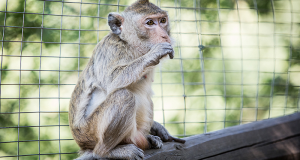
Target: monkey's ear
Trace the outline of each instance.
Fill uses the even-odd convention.
[[[113,12],[111,13],[109,13],[108,16],[108,24],[110,27],[113,33],[117,35],[120,35],[121,33],[122,28],[121,28],[123,21],[124,23],[124,19],[120,14]]]

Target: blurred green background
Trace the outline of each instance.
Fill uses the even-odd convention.
[[[300,111],[300,6],[300,0],[165,0],[150,0],[169,12],[172,29],[172,36],[176,39],[175,52],[175,59],[166,61],[157,67],[153,87],[155,94],[153,98],[155,109],[155,120],[165,125],[172,135],[183,137],[217,130],[232,126],[289,114]],[[79,148],[73,140],[68,125],[68,105],[70,96],[77,81],[78,76],[87,63],[95,46],[109,31],[106,18],[109,12],[121,12],[136,0],[66,0],[62,2],[58,0],[48,1],[26,0],[0,0],[0,7],[1,88],[0,99],[0,159],[11,160],[19,159],[38,160],[74,159]]]

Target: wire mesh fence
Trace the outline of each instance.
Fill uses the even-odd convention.
[[[300,111],[300,0],[294,0],[187,0],[152,0],[151,2],[168,11],[172,26],[171,34],[176,39],[175,52],[175,58],[162,63],[157,67],[153,87],[155,94],[153,98],[154,104],[154,119],[165,125],[172,135],[182,137],[209,132],[227,127],[283,115]],[[0,159],[71,159],[76,157],[78,148],[71,136],[68,125],[68,103],[80,72],[84,69],[95,46],[109,31],[106,18],[109,12],[121,12],[136,0],[46,0],[42,1],[34,0],[1,0],[0,5],[0,43],[1,47],[0,110]]]

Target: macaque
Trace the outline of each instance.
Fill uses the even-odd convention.
[[[155,66],[164,58],[169,56],[172,60],[174,56],[174,51],[172,47],[172,39],[170,36],[170,27],[168,13],[146,0],[139,0],[126,9],[122,14],[112,13],[108,14],[108,25],[110,26],[111,32],[99,42],[95,48],[86,68],[84,69],[72,94],[69,109],[69,122],[71,131],[74,138],[81,150],[79,159],[144,159],[143,149],[157,149],[162,147],[162,141],[174,141],[183,143],[186,141],[171,136],[165,128],[157,122],[153,121],[153,103],[151,99],[153,93],[151,86],[153,79]]]

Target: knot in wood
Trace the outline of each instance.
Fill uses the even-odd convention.
[[[175,143],[175,148],[178,150],[183,150],[184,149],[182,145],[176,144]]]

